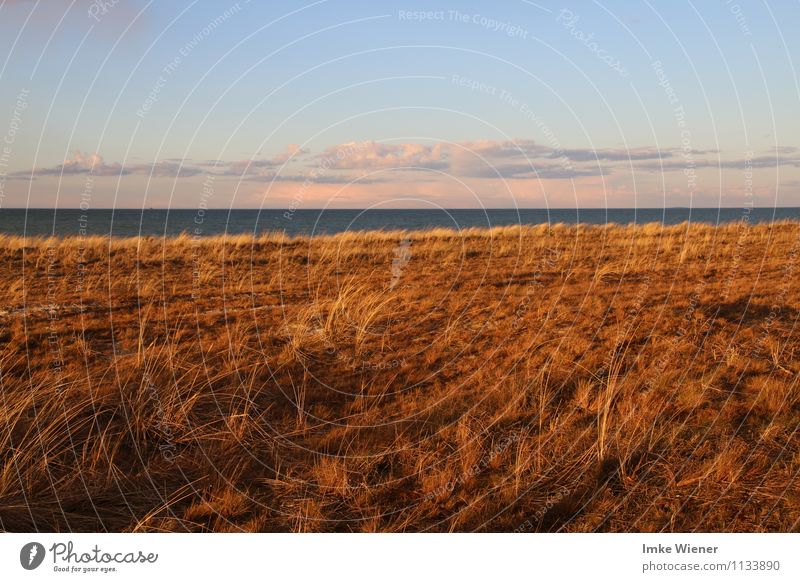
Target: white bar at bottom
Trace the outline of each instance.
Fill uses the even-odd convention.
[[[452,580],[465,581],[574,579],[623,581],[628,580],[800,580],[798,534],[0,534],[0,580],[166,580],[178,575],[183,580],[245,580],[257,576],[259,580],[324,581],[367,581]],[[25,569],[37,563],[42,547],[45,555],[34,569]]]

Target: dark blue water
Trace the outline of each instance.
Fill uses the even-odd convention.
[[[685,221],[715,224],[738,221],[747,216],[752,223],[787,219],[800,220],[800,208],[757,208],[753,209],[731,208],[669,208],[665,209],[612,209],[438,210],[298,210],[291,212],[280,210],[209,210],[175,209],[171,210],[99,209],[84,211],[73,209],[0,209],[0,233],[33,236],[108,235],[121,237],[142,235],[161,236],[185,233],[203,236],[221,234],[263,233],[270,231],[283,231],[290,235],[329,234],[351,230],[414,230],[440,227],[457,228],[504,226],[518,224],[570,223],[598,224],[613,223],[650,223],[677,224]]]

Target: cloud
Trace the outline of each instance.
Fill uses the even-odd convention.
[[[601,160],[608,161],[618,161],[641,160],[659,159],[668,158],[673,155],[673,151],[664,151],[654,148],[645,147],[643,148],[621,149],[570,149],[558,151],[553,151],[550,157],[557,158],[564,156],[574,161],[584,161],[588,162]]]
[[[343,143],[329,147],[315,157],[318,167],[336,170],[365,170],[370,171],[394,169],[423,170],[440,170],[459,177],[492,178],[544,178],[565,179],[583,176],[593,176],[602,174],[601,169],[573,168],[532,160],[548,160],[555,150],[531,140],[476,140],[447,143],[425,144],[412,142],[400,143],[388,143],[372,141]]]
[[[549,165],[545,166],[537,164],[535,167],[535,171],[531,171],[527,174],[516,174],[515,177],[524,177],[533,179],[562,180],[570,180],[584,177],[603,176],[609,174],[610,172],[600,167],[586,168],[577,168],[565,167],[558,165]]]
[[[532,179],[536,180],[547,179],[572,179],[581,177],[598,176],[608,174],[602,168],[597,166],[582,168],[578,168],[556,164],[537,161],[532,161],[528,163],[504,164],[491,164],[483,163],[470,166],[465,164],[457,174],[461,177],[468,177],[492,179],[498,178],[505,179]]]
[[[460,149],[473,153],[482,157],[493,159],[518,157],[523,158],[536,158],[545,157],[550,154],[553,150],[532,140],[521,139],[519,140],[505,140],[501,141],[491,140],[462,141],[455,144]]]
[[[309,152],[296,144],[288,144],[285,151],[270,158],[255,159],[255,158],[230,162],[225,162],[221,160],[216,160],[207,162],[200,165],[210,166],[215,168],[227,165],[227,167],[221,174],[231,176],[262,176],[270,177],[264,170],[283,166],[294,159],[298,159]]]
[[[163,161],[151,164],[140,164],[124,168],[129,174],[148,175],[156,177],[174,177],[172,178],[194,176],[205,173],[202,169],[184,164],[183,162],[166,161]]]
[[[45,168],[35,168],[30,172],[18,172],[14,175],[23,176],[32,174],[36,176],[54,176],[84,174],[92,174],[98,176],[116,176],[130,174],[128,170],[123,169],[122,165],[118,163],[109,164],[105,163],[103,157],[98,154],[85,154],[77,150],[67,159],[61,164],[53,167]]]
[[[417,143],[387,143],[372,141],[352,142],[329,147],[315,157],[319,165],[327,165],[336,169],[363,169],[368,170],[407,167],[415,167],[429,169],[441,169],[447,167],[447,148],[442,144],[428,145]]]
[[[310,186],[321,184],[348,184],[355,183],[366,184],[383,183],[389,180],[372,176],[366,177],[359,175],[332,175],[316,174],[310,173],[306,175],[288,174],[283,174],[272,172],[266,172],[258,175],[250,175],[243,178],[246,181],[254,182],[279,183],[301,183]]]
[[[775,154],[774,155],[760,156],[747,159],[722,160],[718,159],[696,159],[690,156],[680,160],[676,159],[660,163],[650,162],[636,165],[635,168],[654,172],[682,171],[690,167],[697,168],[735,169],[744,170],[749,166],[753,169],[776,168],[781,166],[800,167],[800,156],[787,156]]]
[[[529,139],[508,140],[479,140],[425,144],[419,143],[351,142],[330,146],[314,158],[319,162],[326,161],[331,168],[338,170],[352,169],[371,170],[403,168],[433,169],[445,171],[455,176],[491,178],[570,179],[578,177],[607,175],[614,172],[616,166],[606,164],[599,168],[597,161],[614,162],[627,162],[626,167],[632,161],[662,160],[674,157],[678,150],[663,150],[653,147],[641,147],[626,149],[601,149],[581,148],[564,150],[548,146]],[[556,166],[546,162],[557,159],[563,162]]]
[[[457,176],[470,177],[516,179],[572,179],[580,177],[598,176],[610,173],[609,169],[599,167],[595,164],[582,167],[573,166],[562,151],[543,145],[531,140],[519,140],[494,141],[488,140],[458,142],[450,145],[449,172]],[[559,159],[560,163],[556,164],[552,163],[552,159]]]
[[[19,178],[46,176],[68,176],[89,174],[100,177],[138,175],[142,175],[158,177],[181,177],[194,176],[205,172],[200,168],[188,165],[183,162],[171,159],[153,163],[141,163],[126,165],[117,162],[109,163],[105,162],[103,156],[96,153],[92,154],[86,154],[77,150],[61,164],[51,167],[35,168],[30,171],[13,173],[12,177]]]
[[[775,156],[763,156],[752,158],[751,163],[753,168],[772,168],[780,166],[787,166],[800,167],[800,157],[796,156],[788,157],[790,156],[773,155]],[[734,166],[736,167],[745,168],[745,162],[743,159],[740,165]]]

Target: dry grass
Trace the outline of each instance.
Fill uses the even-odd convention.
[[[0,468],[0,529],[11,531],[696,531],[798,531],[800,515],[800,386],[800,346],[795,331],[800,303],[800,224],[778,223],[767,227],[743,226],[553,226],[475,230],[344,234],[325,238],[262,237],[142,239],[27,239],[0,236]]]

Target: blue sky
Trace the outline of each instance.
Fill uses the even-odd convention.
[[[0,141],[0,204],[4,207],[40,206],[137,207],[369,207],[441,206],[450,207],[800,206],[800,87],[798,83],[800,2],[525,2],[250,2],[107,0],[0,0]],[[201,195],[213,181],[213,198]]]

